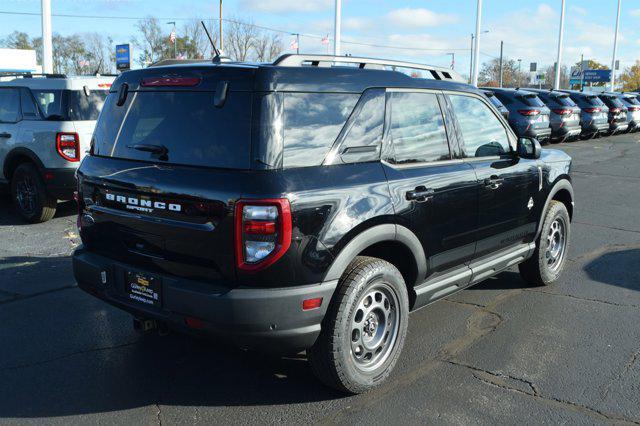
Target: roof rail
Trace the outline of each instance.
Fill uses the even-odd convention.
[[[337,63],[346,63],[357,64],[359,69],[385,69],[385,67],[400,68],[405,68],[428,71],[435,80],[450,80],[458,82],[467,82],[458,73],[448,68],[439,67],[416,63],[400,61],[362,57],[306,54],[283,54],[273,62],[273,66],[300,67],[305,66],[326,67],[330,67]]]
[[[68,77],[64,74],[48,73],[32,73],[28,72],[18,73],[0,73],[0,77],[16,77],[31,78],[35,77],[52,78],[64,78]]]

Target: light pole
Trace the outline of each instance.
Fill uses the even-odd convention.
[[[555,73],[554,88],[555,90],[559,90],[560,86],[560,75],[562,52],[563,35],[564,27],[565,4],[565,0],[562,0],[561,5],[561,13],[558,43],[557,57]]]
[[[516,87],[520,87],[522,85],[521,72],[521,64],[522,60],[520,57],[518,60],[517,58],[518,64],[518,74],[517,78]]]
[[[482,4],[482,0],[477,0],[476,28],[475,35],[476,33],[474,50],[473,67],[472,85],[477,86],[478,80],[479,57],[480,41]]]
[[[176,22],[174,21],[169,21],[171,22],[167,22],[167,24],[173,24],[173,30],[172,30],[174,49],[174,58],[177,58],[177,39],[176,26]]]
[[[500,50],[499,69],[499,87],[503,88],[503,41],[501,41],[500,44]]]
[[[470,58],[470,65],[469,82],[471,85],[473,69],[474,49],[474,42],[475,36],[472,32],[471,37]],[[481,34],[489,33],[489,30],[483,30],[485,31],[481,31]]]
[[[334,56],[340,56],[341,52],[341,0],[335,0],[335,9],[334,32]]]
[[[614,92],[615,78],[615,67],[617,48],[617,44],[619,28],[619,24],[621,9],[621,0],[618,0],[617,13],[616,23],[615,28],[614,45],[613,50],[613,55],[611,69],[611,85],[610,90]]]
[[[453,71],[455,68],[455,53],[448,53],[446,54],[451,56],[451,65],[450,67]]]
[[[299,40],[300,34],[298,33],[291,34],[296,36],[296,54],[298,54],[300,53],[299,46]]]
[[[220,0],[219,3],[219,50],[222,55],[223,49],[223,0]]]
[[[51,16],[51,5],[50,0],[42,0],[41,4],[42,30],[43,59],[43,73],[53,73],[52,46]]]

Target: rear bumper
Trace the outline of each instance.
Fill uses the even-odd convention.
[[[540,141],[545,141],[551,137],[551,129],[552,128],[549,127],[545,128],[541,128],[539,129],[531,128],[524,132],[523,136],[526,137],[532,137],[537,139]]]
[[[577,136],[581,133],[582,129],[579,125],[574,125],[572,126],[567,126],[557,127],[553,129],[552,136],[555,138],[567,138]]]
[[[591,135],[599,133],[606,133],[609,129],[609,124],[605,121],[606,122],[594,123],[593,120],[588,124],[582,125],[582,135]]]
[[[125,271],[147,272],[138,268],[114,261],[80,247],[74,252],[73,259],[74,276],[80,288],[112,305],[122,309],[139,318],[152,319],[166,324],[172,328],[199,334],[223,337],[242,347],[283,352],[301,350],[311,347],[315,342],[321,330],[321,324],[338,281],[294,287],[261,289],[253,288],[237,288],[223,291],[208,284],[155,273],[148,273],[161,281],[162,307],[144,305],[131,299],[125,289]],[[318,309],[302,311],[302,300],[323,297],[322,304]],[[196,330],[186,326],[186,318],[196,318],[202,321],[202,327]],[[103,273],[106,278],[106,283],[101,282]]]
[[[612,135],[613,134],[620,133],[626,131],[630,125],[626,122],[613,122],[611,123],[610,124],[609,129]]]
[[[47,191],[51,196],[61,200],[69,200],[73,199],[73,193],[76,189],[77,183],[75,175],[76,169],[74,168],[64,168],[60,169],[43,169],[42,174]]]

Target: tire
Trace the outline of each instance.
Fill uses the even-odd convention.
[[[403,278],[398,269],[388,262],[373,257],[357,257],[348,267],[341,278],[322,325],[322,331],[314,346],[306,351],[313,373],[326,385],[346,393],[356,394],[365,392],[384,382],[394,368],[403,347],[407,331],[409,308],[407,289]]]
[[[541,232],[536,243],[536,248],[532,257],[519,265],[519,271],[524,280],[532,284],[541,285],[551,285],[559,278],[563,270],[569,246],[570,238],[570,220],[569,215],[565,206],[562,202],[552,200],[546,213],[544,219]]]
[[[21,216],[29,223],[39,223],[48,221],[55,216],[57,200],[48,195],[41,177],[37,169],[33,164],[27,163],[22,163],[15,171],[11,180],[11,194],[16,209]]]

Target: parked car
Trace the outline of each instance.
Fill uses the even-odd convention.
[[[550,111],[539,98],[536,93],[518,88],[514,89],[502,88],[491,88],[494,94],[509,111],[509,116],[508,121],[518,137],[530,137],[538,139],[541,143],[548,142],[551,136],[550,117]]]
[[[609,132],[608,115],[609,109],[600,99],[597,94],[591,92],[587,92],[568,90],[562,90],[562,92],[567,93],[581,110],[580,120],[581,130],[581,137],[585,139],[590,139]]]
[[[608,116],[609,130],[609,134],[612,135],[624,132],[628,129],[629,125],[627,121],[627,109],[621,101],[619,100],[617,95],[602,93],[598,95],[598,96],[603,103],[609,108]]]
[[[605,92],[605,95],[611,95],[616,97],[623,105],[627,111],[626,117],[626,121],[628,125],[627,132],[637,132],[640,128],[640,101],[638,101],[636,94],[632,93]]]
[[[47,221],[54,216],[58,200],[71,200],[76,186],[75,171],[89,146],[95,123],[114,77],[66,77],[62,75],[26,75],[4,76],[0,84],[0,165],[2,169],[0,183],[9,184],[12,198],[18,212],[26,221],[34,223]]]
[[[539,89],[533,89],[529,88],[526,90],[536,93],[550,110],[550,123],[552,131],[551,138],[556,141],[563,142],[569,140],[577,139],[582,131],[580,123],[580,116],[581,110],[568,94],[557,90]]]
[[[125,72],[115,81],[96,126],[92,148],[78,170],[79,231],[83,244],[73,254],[73,271],[80,288],[134,315],[138,329],[164,328],[227,337],[242,347],[295,352],[306,349],[314,373],[326,384],[344,392],[361,393],[385,381],[395,365],[405,341],[410,312],[516,265],[525,280],[542,286],[557,281],[565,263],[573,210],[570,157],[559,150],[542,150],[536,139],[518,138],[480,90],[466,84],[451,70],[393,61],[323,55],[284,55],[271,64],[211,63],[153,67]],[[434,78],[413,78],[392,68],[418,68]]]
[[[496,96],[495,96],[493,91],[489,90],[483,90],[483,93],[488,97],[491,102],[496,108],[504,118],[508,120],[509,116],[509,111]]]

